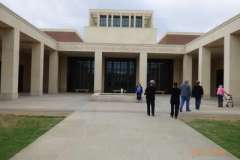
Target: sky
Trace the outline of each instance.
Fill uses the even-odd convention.
[[[40,28],[72,28],[78,30],[82,35],[84,31],[84,27],[88,26],[89,20],[89,9],[115,9],[152,10],[154,13],[154,27],[157,28],[158,34],[158,39],[163,36],[167,32],[206,32],[234,16],[240,13],[240,0],[0,0],[1,4],[2,3],[19,15],[34,25]]]

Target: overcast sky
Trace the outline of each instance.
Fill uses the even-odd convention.
[[[83,33],[84,27],[88,25],[88,9],[132,9],[137,10],[139,9],[154,10],[154,22],[155,28],[157,28],[159,37],[163,35],[166,32],[182,32],[186,31],[193,32],[205,32],[239,13],[240,13],[240,0],[0,0],[4,4],[16,13],[38,27],[43,28],[73,28]]]

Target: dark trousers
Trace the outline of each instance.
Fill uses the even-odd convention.
[[[200,110],[201,101],[201,97],[195,97],[195,106],[197,110]]]
[[[223,107],[223,95],[218,95],[218,107]]]
[[[173,117],[177,118],[179,113],[179,103],[175,102],[177,103],[171,103],[171,114],[170,112],[171,117]]]
[[[155,99],[147,99],[147,115],[151,116],[150,115],[150,110],[151,112],[153,117],[155,114]]]

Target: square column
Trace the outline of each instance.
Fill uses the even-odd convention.
[[[49,58],[49,78],[48,93],[53,94],[59,93],[58,92],[58,76],[59,68],[58,70],[59,65],[59,61],[58,52],[56,51],[54,51],[50,53]]]
[[[211,51],[207,48],[202,46],[202,47],[199,48],[199,61],[198,76],[199,80],[201,83],[203,87],[204,91],[204,96],[206,97],[210,97],[211,95]]]
[[[142,19],[142,28],[145,28],[145,16],[143,14]]]
[[[10,30],[5,30],[2,39],[2,51],[1,70],[1,98],[4,99],[14,99],[18,97],[18,85],[19,65],[19,50],[20,38],[20,34],[19,30],[15,29],[8,29]]]
[[[187,80],[188,82],[189,80],[189,84],[192,85],[192,56],[188,54],[185,54],[183,58],[183,82]]]
[[[113,27],[113,24],[114,14],[111,14],[112,18],[111,19],[111,27]]]
[[[103,92],[102,83],[103,76],[102,73],[103,75],[102,69],[103,71],[103,56],[102,51],[98,50],[96,51],[95,52],[95,57],[94,64],[95,62],[94,71],[94,93],[99,93]]]
[[[239,103],[240,105],[240,84],[239,86],[240,80],[240,74],[239,70],[240,66],[240,36],[228,35],[224,37],[224,86],[227,92],[228,92],[234,96],[235,102],[235,104],[237,100],[238,105]]]
[[[173,72],[173,78],[174,82],[178,82],[176,83],[181,84],[182,80],[182,63],[181,59],[176,59],[178,58],[174,59]]]
[[[131,15],[129,15],[129,26],[128,26],[130,29],[131,25]]]
[[[121,14],[120,15],[120,27],[122,27],[122,20],[123,18]]]
[[[44,53],[44,44],[42,43],[34,43],[32,47],[32,53],[31,70],[31,95],[36,95],[41,96],[43,93],[43,71]]]
[[[136,15],[134,15],[134,28],[136,28]]]
[[[141,52],[139,56],[139,82],[142,86],[144,90],[147,86],[147,62],[148,56],[147,52]]]
[[[58,59],[60,59],[59,62],[59,72],[60,70],[59,74],[61,75],[59,75],[60,91],[63,92],[67,92],[67,68],[68,70],[67,62],[67,58],[66,56],[62,56]]]

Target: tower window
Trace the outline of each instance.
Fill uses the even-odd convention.
[[[111,27],[112,26],[112,22],[111,24],[112,20],[112,16],[110,14],[108,17],[108,26]]]
[[[142,16],[136,16],[136,28],[142,28],[142,25],[143,21]]]
[[[100,18],[100,26],[102,27],[106,27],[107,25],[107,16],[105,15],[101,15]]]
[[[134,27],[134,16],[131,16],[131,27]]]
[[[120,16],[113,16],[113,27],[120,27]]]
[[[123,16],[122,19],[122,27],[129,27],[129,17],[127,16]]]

